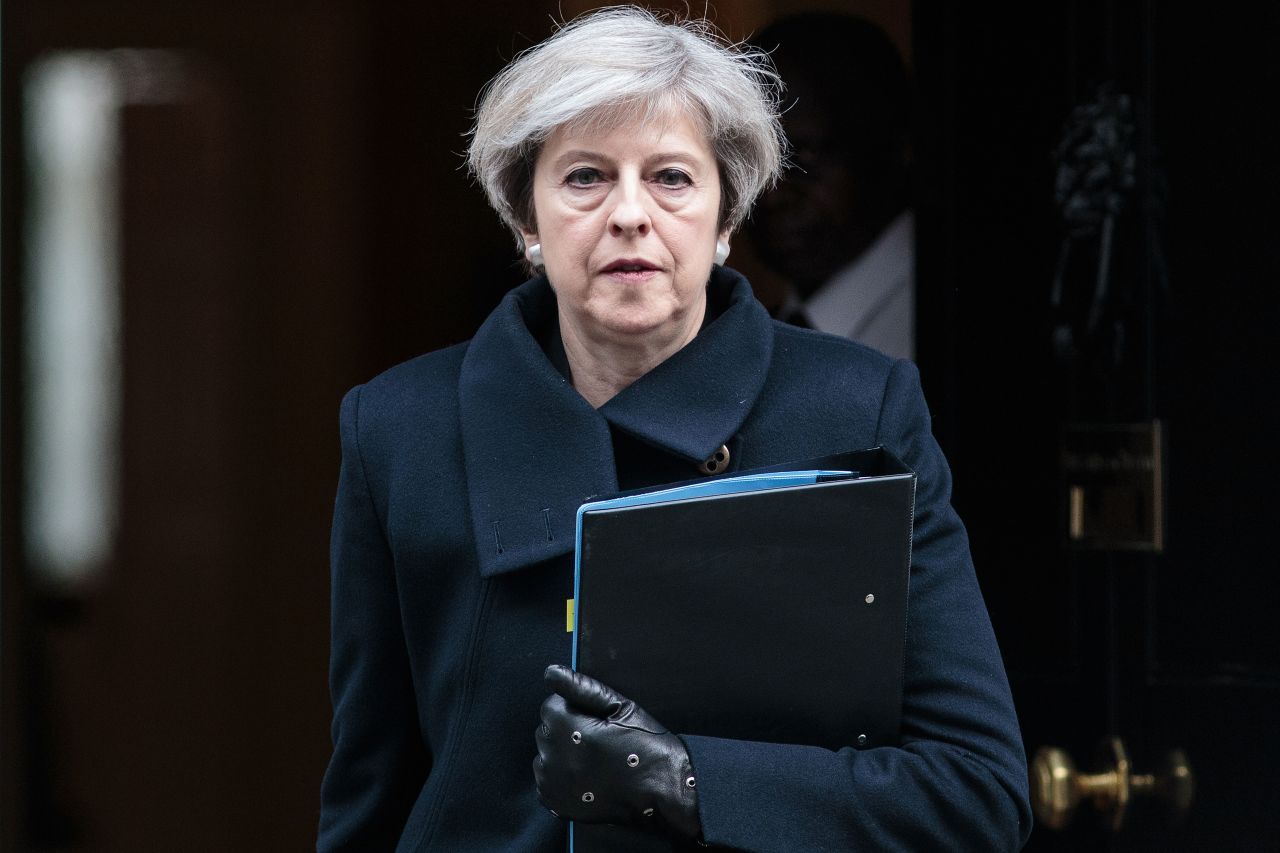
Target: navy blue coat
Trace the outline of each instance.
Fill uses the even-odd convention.
[[[718,269],[710,286],[727,295],[728,307],[683,349],[596,411],[568,384],[529,331],[556,310],[546,279],[534,279],[509,294],[472,341],[411,360],[350,391],[341,406],[342,463],[332,536],[331,682],[334,750],[322,787],[319,851],[564,851],[566,826],[537,803],[531,769],[545,666],[570,661],[564,602],[572,596],[573,517],[580,502],[618,489],[611,432],[641,440],[685,479],[722,443],[730,446],[733,467],[755,467],[883,444],[919,473],[911,576],[902,747],[838,750],[685,736],[696,772],[704,837],[710,844],[756,851],[871,850],[1016,850],[1030,831],[1025,758],[1003,666],[973,570],[964,528],[949,503],[950,473],[933,436],[915,367],[845,340],[772,322],[741,275]]]

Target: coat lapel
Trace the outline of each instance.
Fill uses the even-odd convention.
[[[599,410],[612,425],[697,465],[738,432],[761,392],[771,358],[773,341],[772,322],[763,306],[755,299],[748,282],[734,270],[717,268],[710,287],[728,289],[728,304],[722,314],[704,328],[687,346],[614,397]]]
[[[464,358],[459,381],[460,423],[472,521],[481,576],[491,577],[572,552],[577,508],[587,499],[617,491],[610,425],[697,464],[738,431],[762,389],[772,350],[772,322],[751,293],[749,284],[735,272],[718,268],[710,286],[729,290],[729,306],[687,346],[595,411],[549,361],[530,329],[553,319],[556,301],[544,277],[536,278],[513,290],[479,329]]]

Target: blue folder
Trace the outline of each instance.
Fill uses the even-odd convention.
[[[809,470],[749,474],[691,483],[650,492],[641,492],[585,503],[578,508],[576,519],[574,599],[575,603],[573,637],[572,666],[577,669],[578,647],[578,609],[575,604],[579,601],[582,561],[583,517],[591,513],[670,502],[762,491],[772,489],[814,484],[819,482],[854,478],[857,472],[832,470]]]
[[[590,502],[577,511],[573,666],[637,702],[672,731],[684,734],[840,748],[864,749],[898,744],[915,476],[886,450],[874,449]],[[628,828],[583,823],[570,825],[570,853],[646,853],[673,849],[661,836]]]

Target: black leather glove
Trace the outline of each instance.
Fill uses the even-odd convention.
[[[544,702],[536,735],[538,754],[533,766],[538,793],[543,805],[560,817],[574,821],[654,826],[681,840],[694,841],[702,834],[691,762],[684,744],[642,709],[601,682],[563,666],[553,664],[543,675],[553,694]]]

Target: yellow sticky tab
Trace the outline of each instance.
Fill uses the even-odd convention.
[[[566,599],[566,631],[571,633],[574,629],[575,603],[575,599],[571,598]]]

